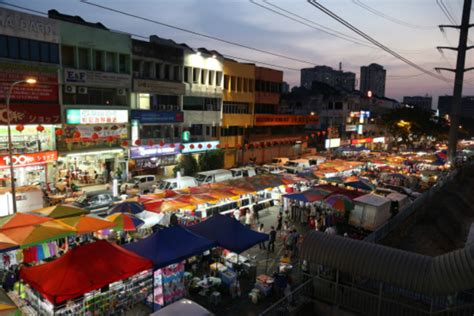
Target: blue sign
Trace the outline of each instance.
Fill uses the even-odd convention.
[[[138,120],[142,124],[149,124],[170,123],[178,123],[183,122],[183,112],[179,111],[168,111],[146,110],[131,110],[131,120]]]

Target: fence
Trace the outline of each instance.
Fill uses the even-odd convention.
[[[290,295],[285,296],[272,305],[268,308],[259,314],[259,316],[282,315],[288,315],[296,312],[306,303],[311,301],[310,297],[314,296],[313,295],[313,280],[310,278],[304,282],[292,291]]]

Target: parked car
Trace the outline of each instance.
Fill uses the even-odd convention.
[[[256,171],[254,167],[241,167],[239,168],[233,168],[229,170],[233,173],[232,174],[233,178],[248,177],[252,177],[256,175]]]
[[[289,158],[287,157],[277,157],[272,159],[271,163],[274,164],[282,166],[286,164],[289,160]]]
[[[194,177],[185,176],[183,177],[177,178],[164,179],[158,182],[155,189],[155,193],[158,190],[165,190],[184,189],[190,187],[194,187],[200,185]]]
[[[223,169],[217,169],[219,170],[206,171],[197,173],[196,178],[196,179],[200,185],[221,182],[228,180],[233,179],[232,171]]]
[[[289,161],[285,163],[284,167],[287,171],[289,173],[295,174],[301,172],[306,169],[311,167],[308,159],[297,159],[295,160],[289,160]]]
[[[110,191],[95,191],[93,192],[87,192],[76,199],[73,205],[90,211],[93,213],[105,213],[112,206],[114,202],[121,200],[117,197],[114,197]]]
[[[120,191],[126,191],[124,187],[131,188],[135,188],[140,190],[140,192],[152,191],[153,187],[156,183],[156,177],[153,175],[139,175],[141,176],[136,176],[131,179],[131,180],[127,182],[122,184],[120,187]]]
[[[261,173],[280,174],[285,172],[286,170],[281,166],[277,164],[266,164],[258,168],[260,169]]]
[[[322,156],[306,156],[302,158],[305,159],[307,159],[309,161],[309,165],[312,166],[316,166],[320,164],[325,162],[326,161],[326,157]]]

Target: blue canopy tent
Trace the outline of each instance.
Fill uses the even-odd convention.
[[[217,214],[202,222],[191,226],[190,225],[189,230],[198,235],[216,242],[219,246],[239,254],[257,244],[268,240],[268,235],[254,231],[246,227],[235,219],[235,218],[223,215]]]
[[[146,238],[133,243],[123,245],[124,248],[152,261],[154,265],[154,269],[158,269],[181,261],[187,258],[201,253],[216,246],[215,242],[199,236],[180,226],[174,226],[157,231],[147,238]]]
[[[313,202],[320,201],[324,200],[324,198],[331,194],[331,191],[326,190],[317,188],[311,188],[307,190],[302,192],[287,194],[283,195],[284,198],[287,198],[291,200],[297,200],[299,201],[312,203]]]
[[[141,203],[135,202],[124,202],[115,205],[109,209],[107,213],[108,215],[116,213],[126,213],[135,214],[133,215],[140,213],[144,211],[144,207]]]

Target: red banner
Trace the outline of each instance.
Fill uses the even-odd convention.
[[[33,85],[23,83],[15,85],[11,97],[11,102],[19,101],[46,102],[44,101],[58,102],[58,70],[54,67],[38,67],[21,64],[0,63],[0,99],[4,100],[7,91],[12,83],[29,78],[35,78],[38,82]]]
[[[44,164],[56,161],[58,157],[57,151],[46,151],[44,152],[17,154],[13,155],[12,157],[14,167],[28,166],[35,165]],[[9,155],[4,155],[0,157],[0,168],[7,167],[10,165]]]
[[[11,124],[57,124],[61,122],[60,105],[58,104],[10,104],[11,116]],[[0,125],[6,125],[8,116],[7,115],[6,105],[0,103]]]

